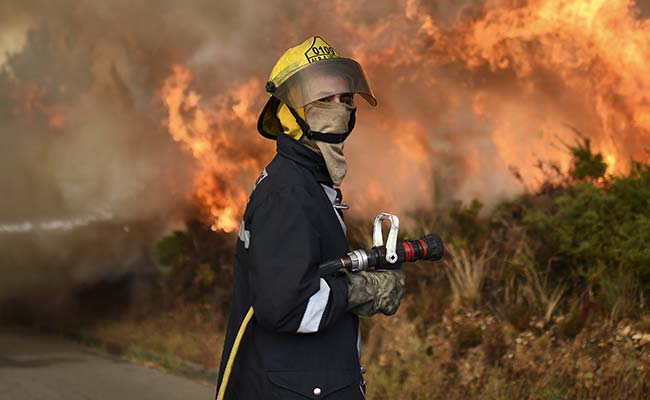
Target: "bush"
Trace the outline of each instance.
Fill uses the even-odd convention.
[[[571,177],[577,182],[555,197],[551,208],[527,208],[522,222],[533,238],[545,247],[546,258],[553,260],[553,271],[558,275],[572,279],[577,278],[586,289],[592,289],[605,307],[618,317],[634,312],[640,291],[650,283],[650,183],[650,166],[633,161],[629,172],[621,176],[605,176],[601,154],[592,154],[586,139],[579,148],[571,149],[575,159]]]
[[[593,153],[591,149],[591,141],[587,138],[581,138],[583,142],[573,146],[569,146],[569,150],[573,157],[573,166],[570,172],[572,178],[579,181],[584,180],[597,180],[604,177],[607,169],[607,165],[603,160],[601,153]]]
[[[161,269],[161,284],[165,297],[172,301],[179,299],[192,301],[210,297],[225,309],[230,297],[232,281],[232,259],[234,255],[235,235],[214,232],[206,225],[192,219],[186,225],[186,231],[175,231],[159,240],[155,249]]]

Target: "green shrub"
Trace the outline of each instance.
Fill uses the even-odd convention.
[[[161,268],[160,281],[164,296],[173,302],[177,298],[187,300],[198,300],[208,297],[213,297],[216,302],[225,309],[230,296],[232,281],[232,259],[234,255],[235,239],[234,235],[221,232],[214,232],[210,230],[208,225],[192,220],[186,223],[186,231],[175,231],[159,240],[155,247],[155,251]]]
[[[605,167],[600,154],[593,154],[589,146],[589,140],[585,140],[581,146],[571,150],[574,157],[574,166],[571,171],[576,183],[556,196],[550,208],[526,208],[522,222],[534,239],[540,242],[547,252],[546,257],[553,260],[553,271],[561,276],[579,280],[587,288],[593,288],[597,296],[608,310],[620,316],[632,313],[640,290],[650,284],[650,193],[650,166],[633,161],[628,174],[617,176],[604,176]]]
[[[593,153],[591,149],[591,141],[587,138],[581,138],[583,142],[573,146],[569,146],[569,149],[573,157],[573,166],[570,172],[572,178],[579,181],[591,179],[592,180],[596,180],[604,177],[607,169],[607,165],[603,160],[601,153]]]

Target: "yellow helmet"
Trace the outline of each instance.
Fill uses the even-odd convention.
[[[266,86],[267,93],[271,96],[263,109],[258,121],[258,131],[265,137],[275,140],[279,133],[283,132],[283,128],[278,116],[278,112],[283,104],[295,115],[300,115],[300,109],[311,102],[337,94],[348,93],[358,93],[372,106],[378,104],[369,86],[364,73],[360,64],[351,59],[340,57],[339,53],[319,36],[315,36],[308,39],[299,45],[289,49],[282,55],[273,68]],[[294,139],[300,139],[300,135]]]

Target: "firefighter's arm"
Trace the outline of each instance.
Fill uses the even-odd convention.
[[[307,191],[299,186],[294,186],[269,196],[255,211],[252,221],[249,252],[251,264],[250,278],[255,316],[257,322],[264,327],[275,331],[291,333],[312,333],[326,328],[346,313],[348,293],[347,280],[342,277],[333,277],[321,278],[318,271],[318,265],[321,260],[319,240],[318,211],[314,206],[315,202]]]

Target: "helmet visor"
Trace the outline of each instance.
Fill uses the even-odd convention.
[[[359,63],[351,59],[339,58],[315,62],[301,69],[292,75],[283,83],[277,87],[271,94],[294,108],[299,108],[314,101],[338,94],[349,93],[357,93],[363,96],[370,105],[375,106],[377,102],[369,86],[364,73]]]

